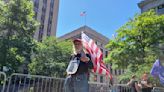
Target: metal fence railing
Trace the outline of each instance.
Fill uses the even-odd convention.
[[[6,83],[6,74],[4,72],[0,72],[0,86],[1,84],[0,88],[0,92],[4,92]]]
[[[110,92],[133,92],[131,88],[125,84],[114,84],[116,85],[112,86],[110,90],[112,91]],[[148,89],[147,91],[145,90],[144,92],[164,92],[164,88],[160,87],[153,87],[153,89],[149,88]],[[141,89],[140,92],[142,92]],[[150,91],[150,90],[151,90],[152,91]]]
[[[90,82],[89,83],[89,92],[110,92],[110,88],[108,84],[104,83]]]
[[[160,87],[154,87],[152,91],[153,92],[164,92],[164,88]]]
[[[0,88],[0,92],[63,92],[64,80],[66,79],[62,78],[57,78],[44,76],[36,75],[21,74],[15,73],[11,75],[8,79],[7,81],[6,76],[6,74],[2,72],[0,72],[0,81],[1,85]],[[131,88],[125,84],[114,84],[113,86],[109,87],[109,85],[105,83],[89,82],[89,92],[132,92]],[[154,87],[152,91],[153,92],[164,92],[164,88],[160,87]]]
[[[9,80],[6,85],[4,92],[63,92],[64,80],[65,79],[59,78],[50,77],[34,75],[21,74],[15,73],[13,74],[12,74]],[[110,92],[109,89],[110,89],[108,85],[105,83],[99,83],[93,82],[89,82],[89,87],[90,85],[89,89],[90,91],[88,92]]]
[[[8,83],[7,84],[4,92],[63,92],[63,89],[64,79],[60,78],[49,77],[43,76],[34,75],[20,74],[15,73],[13,74],[12,74],[10,78]]]
[[[111,90],[113,90],[110,92],[131,92],[132,91],[130,87],[125,84],[114,84],[116,85],[112,86]]]

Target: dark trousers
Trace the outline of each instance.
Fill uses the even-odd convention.
[[[83,74],[75,75],[71,75],[66,78],[64,85],[64,92],[89,92],[88,76],[86,73],[85,73]]]

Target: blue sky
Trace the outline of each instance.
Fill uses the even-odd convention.
[[[86,24],[93,29],[109,38],[112,38],[112,34],[114,34],[116,30],[124,24],[137,13],[140,13],[140,10],[137,5],[141,0],[60,0],[59,12],[58,19],[57,33],[57,37],[61,36],[78,28],[84,25],[84,17],[81,17],[80,14],[82,11],[86,11],[87,15]]]

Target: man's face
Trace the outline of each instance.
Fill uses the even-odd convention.
[[[143,80],[148,80],[148,75],[146,74],[143,75]]]
[[[82,48],[82,43],[78,41],[74,42],[74,43],[76,51],[77,50],[81,50]]]

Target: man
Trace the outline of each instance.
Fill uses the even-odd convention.
[[[138,92],[139,91],[138,86],[138,84],[136,80],[136,76],[134,75],[132,75],[131,80],[127,83],[128,87],[129,85],[131,89],[131,92]]]
[[[140,88],[142,92],[151,92],[153,86],[152,85],[148,79],[148,73],[144,73],[142,76],[141,82],[137,85],[140,87]]]
[[[67,75],[68,75],[65,81],[64,86],[64,91],[67,92],[89,92],[88,76],[89,70],[93,68],[93,64],[91,60],[91,57],[83,48],[81,39],[77,39],[73,40],[74,45],[73,48],[73,55],[71,56],[71,60],[68,66],[67,71]]]

